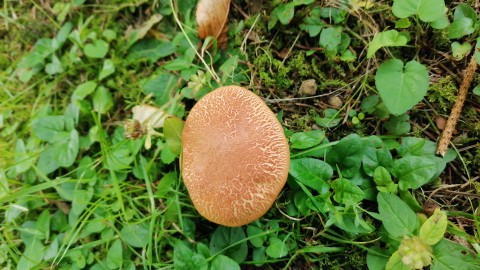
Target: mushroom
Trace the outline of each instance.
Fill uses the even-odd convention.
[[[181,163],[183,180],[193,203],[198,212],[207,219],[215,223],[232,227],[245,225],[263,216],[270,208],[285,184],[288,174],[290,159],[289,147],[281,125],[275,116],[262,99],[247,89],[237,86],[227,86],[216,89],[199,100],[191,110],[186,120],[182,135],[182,159]]]

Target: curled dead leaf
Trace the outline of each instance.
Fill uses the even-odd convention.
[[[136,106],[132,108],[133,115],[133,119],[139,122],[143,126],[149,125],[154,128],[159,128],[163,127],[164,120],[168,115],[166,112],[159,108],[154,106],[145,104],[141,104]]]
[[[201,39],[205,39],[209,36],[216,38],[218,43],[219,47],[226,47],[227,41],[227,24],[230,5],[231,0],[200,0],[197,5],[196,15],[198,27],[198,34]]]
[[[161,136],[161,134],[155,131],[154,128],[159,128],[163,127],[165,119],[169,116],[165,111],[160,108],[153,106],[145,104],[141,104],[136,106],[132,108],[133,115],[132,119],[130,119],[123,121],[125,130],[125,137],[129,139],[137,139],[146,135],[145,148],[148,149],[151,147],[151,136]]]

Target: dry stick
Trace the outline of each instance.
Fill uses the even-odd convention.
[[[445,156],[448,149],[448,145],[450,144],[452,136],[454,130],[459,117],[469,89],[474,75],[477,68],[477,61],[473,54],[467,67],[464,71],[464,75],[456,101],[453,107],[445,128],[440,139],[436,153]]]

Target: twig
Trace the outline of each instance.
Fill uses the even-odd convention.
[[[474,75],[478,65],[476,59],[473,54],[467,67],[464,71],[464,75],[456,101],[453,107],[445,128],[440,139],[436,153],[445,156],[448,149],[448,145],[450,144],[452,136],[454,130],[459,117],[469,89]]]

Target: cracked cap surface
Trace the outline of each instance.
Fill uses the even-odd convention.
[[[247,89],[236,86],[227,86],[216,89],[199,100],[191,110],[186,120],[182,135],[182,176],[194,206],[201,215],[211,221],[226,226],[241,226],[249,223],[259,218],[269,210],[283,187],[287,179],[290,161],[289,147],[282,127],[275,116],[262,99]]]

